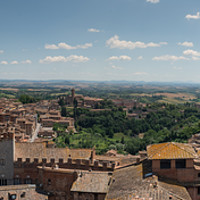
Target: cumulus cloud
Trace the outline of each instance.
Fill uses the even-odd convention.
[[[158,3],[161,1],[159,0],[146,0],[146,2],[155,3],[153,4]]]
[[[175,70],[182,70],[184,68],[175,66],[172,68]]]
[[[147,73],[145,72],[136,72],[132,74],[138,76],[144,75],[147,75]]]
[[[200,60],[200,57],[198,57],[192,56],[192,60],[196,61]]]
[[[112,65],[111,68],[113,69],[117,69],[118,70],[123,69],[121,67],[114,65]]]
[[[189,60],[189,59],[183,56],[179,56],[169,55],[165,55],[161,56],[153,57],[152,60],[159,61],[172,61],[185,60]]]
[[[53,50],[60,49],[72,50],[77,49],[86,49],[93,46],[92,43],[86,43],[82,45],[80,45],[72,46],[66,43],[61,42],[61,43],[56,44],[58,45],[54,44],[47,44],[45,45],[45,49],[49,49]]]
[[[9,63],[6,61],[1,61],[1,64],[6,65]]]
[[[119,56],[112,56],[107,59],[111,61],[116,60],[126,60],[130,61],[131,59],[132,58],[126,55],[123,55]]]
[[[136,59],[141,60],[143,59],[143,56],[140,56]]]
[[[48,56],[43,59],[42,59],[38,62],[42,63],[46,63],[61,62],[85,62],[89,61],[89,58],[88,57],[73,55],[71,55],[67,57],[61,56],[57,56],[51,57],[53,56]]]
[[[50,49],[54,50],[55,49],[59,49],[59,47],[57,45],[53,44],[46,44],[45,47],[45,49]]]
[[[189,20],[192,19],[200,19],[200,12],[196,12],[198,13],[195,15],[188,14],[184,17]]]
[[[188,47],[193,47],[194,46],[192,42],[188,42],[186,41],[182,43],[179,42],[178,45]]]
[[[192,50],[193,49],[188,49],[182,52],[184,53],[182,54],[186,55],[190,55],[195,57],[199,57],[200,56],[200,52]]]
[[[159,46],[164,45],[168,44],[166,42],[154,43],[153,42],[147,43],[142,42],[138,41],[134,42],[131,41],[119,40],[119,36],[117,35],[116,35],[112,37],[106,41],[106,45],[111,48],[128,49],[142,48],[153,47],[161,47]]]
[[[10,64],[14,65],[19,64],[30,64],[33,62],[31,60],[27,59],[28,60],[24,60],[20,62],[16,60],[10,62],[10,63],[7,61],[1,61],[0,65],[1,64],[5,64],[4,65]]]
[[[11,64],[16,65],[14,64],[19,64],[19,62],[15,60],[10,63]]]
[[[20,62],[23,64],[31,64],[32,62],[32,61],[28,59]]]
[[[88,28],[88,32],[100,32],[100,30],[94,28],[90,28],[89,30]]]
[[[4,53],[4,51],[2,50],[0,50],[0,54]]]

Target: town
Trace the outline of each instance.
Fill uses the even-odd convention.
[[[16,99],[0,98],[0,105],[0,199],[5,200],[13,199],[58,200],[66,199],[73,200],[133,199],[181,199],[185,200],[194,199],[200,199],[200,188],[199,184],[200,172],[200,134],[198,134],[198,130],[188,139],[187,143],[163,141],[157,145],[155,142],[147,144],[144,148],[136,148],[135,154],[125,153],[127,148],[120,149],[116,149],[114,144],[105,152],[98,149],[97,144],[89,148],[71,148],[70,143],[71,137],[81,135],[80,130],[77,123],[79,114],[73,115],[80,110],[87,109],[92,113],[114,112],[113,108],[102,107],[104,99],[84,96],[76,93],[73,87],[68,95],[62,95],[56,99],[48,100],[42,100],[32,103],[22,103]],[[155,108],[146,104],[142,103],[135,99],[127,99],[112,99],[108,103],[122,111],[128,120],[142,121],[149,117],[150,114],[159,112]],[[67,136],[69,140],[65,146],[60,147],[56,139],[62,136],[63,137]],[[182,113],[187,113],[191,105],[184,110],[181,106]],[[167,105],[161,103],[161,111],[165,110]],[[145,134],[139,134],[140,140],[145,139]],[[66,115],[69,109],[73,109],[73,114]],[[198,104],[194,107],[192,112],[199,109]]]
[[[0,200],[200,200],[200,61],[200,47],[199,42],[200,24],[200,1],[153,0],[36,0],[32,1],[22,0],[14,1],[0,0],[0,139]]]

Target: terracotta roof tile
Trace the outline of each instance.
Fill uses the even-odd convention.
[[[104,193],[106,194],[108,190],[108,185],[110,178],[109,174],[108,173],[88,172],[81,172],[78,176],[78,178],[74,183],[71,189],[72,192],[81,192],[98,193]]]
[[[190,196],[185,187],[177,185],[165,183],[158,180],[157,176],[152,176],[145,179],[143,179],[142,165],[141,164],[137,166],[132,166],[125,168],[119,169],[114,172],[107,196],[106,195],[106,200],[161,200],[168,200],[171,198],[174,200],[191,200]]]
[[[170,143],[165,143],[155,144],[147,146],[147,150],[148,158],[152,160],[157,159],[191,159],[198,158],[198,155],[190,144],[181,143],[169,142]]]

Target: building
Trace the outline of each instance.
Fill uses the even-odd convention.
[[[54,143],[42,142],[35,142],[31,143],[25,142],[14,142],[15,138],[14,133],[9,133],[1,135],[0,148],[0,185],[10,185],[11,189],[15,190],[13,185],[30,184],[36,185],[37,191],[44,193],[52,200],[73,199],[78,191],[70,191],[74,182],[79,183],[78,174],[84,174],[88,177],[95,179],[96,173],[105,174],[112,173],[115,167],[115,163],[111,163],[105,162],[101,163],[95,159],[95,149],[81,149],[55,148]],[[99,194],[97,189],[93,190],[87,192],[89,196],[99,196],[106,195],[106,193],[102,194],[101,188],[99,188]],[[90,171],[89,175],[86,174]],[[98,181],[96,184],[100,184]]]
[[[72,197],[75,200],[85,200],[89,199],[94,200],[104,200],[108,191],[109,185],[111,181],[111,179],[112,173],[105,172],[87,171],[80,171],[82,172],[78,173],[78,177],[75,182],[74,182],[70,191],[71,191]]]
[[[13,164],[14,159],[15,145],[14,138],[14,134],[10,133],[6,133],[2,135],[0,135],[0,142],[0,186],[2,185],[13,184],[14,170],[14,162]]]
[[[192,199],[196,200],[200,200],[200,162],[199,155],[192,146],[191,144],[188,144],[171,142],[169,143],[154,144],[147,147],[147,153],[148,159],[151,163],[152,173],[158,176],[160,180],[167,182],[171,182],[175,184],[180,185],[185,187],[189,193]]]
[[[6,186],[1,186],[0,189],[0,199],[3,200],[48,200],[48,196],[40,193],[36,192],[36,186],[34,185],[8,185]]]
[[[157,176],[153,175],[155,176],[150,175],[146,177],[144,177],[144,171],[145,165],[144,167],[142,163],[134,165],[125,167],[115,170],[111,180],[110,186],[106,197],[106,200],[171,200],[169,199],[176,200],[191,200],[191,198],[188,192],[185,187],[174,184],[170,184],[159,180]]]

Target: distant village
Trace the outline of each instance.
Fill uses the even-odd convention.
[[[14,99],[8,99],[2,98],[0,101],[0,200],[22,199],[31,200],[101,200],[105,199],[110,200],[166,200],[170,199],[177,200],[200,200],[200,135],[195,135],[186,143],[167,142],[167,143],[154,144],[147,146],[145,151],[140,151],[135,155],[126,155],[120,154],[115,150],[109,150],[103,155],[97,155],[95,149],[83,149],[57,148],[52,139],[56,137],[56,133],[53,128],[54,124],[66,125],[66,134],[72,133],[78,134],[74,125],[74,118],[61,116],[60,107],[58,103],[59,99],[53,100],[43,100],[36,103],[23,104]],[[76,90],[72,89],[71,94],[63,98],[68,107],[73,107],[75,100],[78,107],[90,108],[94,111],[100,111],[94,107],[103,99],[92,98],[74,94]],[[146,105],[133,100],[116,99],[112,100],[115,105],[123,107],[129,118],[144,118],[148,114],[148,110],[139,111],[130,113],[129,110],[134,107],[146,107]]]
[[[53,124],[66,125],[67,127],[66,132],[76,132],[74,125],[74,119],[70,117],[62,117],[60,111],[60,107],[57,100],[44,100],[34,103],[23,104],[15,99],[8,99],[2,98],[0,101],[0,133],[13,132],[15,136],[16,141],[36,141],[42,140],[42,138],[51,139],[57,136],[53,129]],[[85,97],[82,95],[75,95],[75,91],[73,88],[70,96],[63,97],[66,104],[70,107],[74,107],[74,100],[76,100],[78,107],[89,108],[93,111],[102,111],[102,109],[94,109],[95,107],[102,99],[93,98],[89,97]],[[141,111],[133,113],[128,113],[128,110],[136,106],[141,106],[141,104],[136,102],[135,100],[118,99],[112,100],[115,105],[120,107],[124,107],[124,109],[127,113],[127,117],[133,117],[137,118],[146,116],[148,112],[143,112]]]

